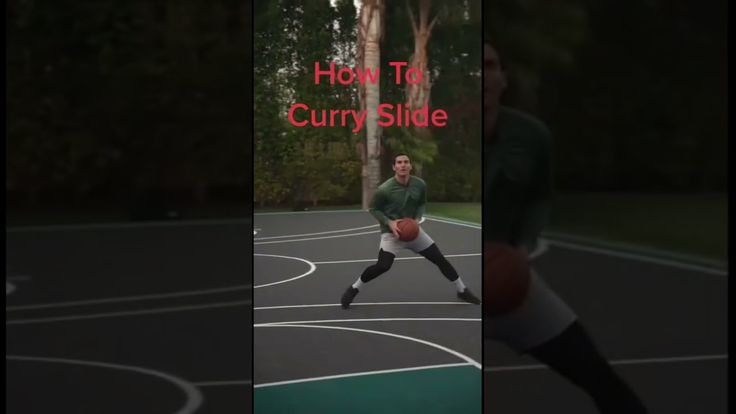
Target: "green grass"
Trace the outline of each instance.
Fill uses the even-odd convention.
[[[427,214],[471,222],[480,224],[482,215],[481,203],[457,203],[437,202],[435,203],[428,203],[426,210]]]
[[[610,241],[628,243],[685,254],[697,255],[709,259],[727,261],[727,194],[715,194],[695,195],[593,193],[591,194],[558,194],[554,202],[550,224],[546,230],[561,232]]]

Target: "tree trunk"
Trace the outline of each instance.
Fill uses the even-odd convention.
[[[375,84],[368,82],[360,88],[361,109],[367,110],[366,123],[366,138],[362,160],[363,164],[362,175],[363,190],[362,195],[362,208],[367,209],[381,178],[381,167],[380,163],[381,149],[381,131],[378,125],[378,115],[377,110],[380,100],[380,79]],[[380,43],[382,35],[382,23],[384,7],[383,0],[365,0],[362,6],[360,18],[359,37],[359,51],[358,70],[364,71],[368,70],[373,71],[378,70],[380,63]]]
[[[413,110],[420,109],[430,104],[431,90],[432,85],[431,80],[431,74],[428,67],[428,58],[427,49],[432,30],[437,21],[439,15],[436,15],[433,20],[429,23],[429,17],[431,6],[431,0],[420,0],[419,5],[419,20],[416,21],[410,6],[407,1],[407,8],[415,40],[414,53],[411,57],[409,67],[417,69],[421,74],[421,82],[417,83],[407,83],[406,98],[406,103]],[[414,127],[414,133],[421,138],[428,141],[432,139],[431,133],[428,128]]]

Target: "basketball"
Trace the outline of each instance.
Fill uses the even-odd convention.
[[[528,262],[528,258],[518,249],[508,244],[485,242],[483,252],[484,257],[483,304],[483,309],[485,316],[495,317],[506,314],[521,306],[528,292],[531,278],[531,272]]]
[[[415,220],[411,219],[402,219],[397,222],[397,227],[399,234],[399,239],[406,242],[414,240],[418,236],[419,232],[419,225]]]

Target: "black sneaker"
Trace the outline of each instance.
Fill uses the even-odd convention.
[[[458,298],[466,302],[473,304],[479,305],[481,302],[468,288],[465,288],[462,292],[458,292],[457,294]]]
[[[359,289],[349,286],[342,296],[341,301],[342,307],[343,309],[347,309],[357,295],[359,291]]]

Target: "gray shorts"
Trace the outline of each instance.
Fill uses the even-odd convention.
[[[401,249],[407,249],[417,253],[431,246],[434,242],[432,238],[420,227],[418,236],[414,240],[407,242],[401,241],[396,238],[393,233],[381,233],[381,239],[379,248],[396,255]]]
[[[492,318],[484,318],[484,329],[486,338],[504,343],[518,352],[523,353],[555,337],[568,327],[576,320],[577,316],[565,302],[548,287],[536,272],[532,271],[532,277],[528,295],[521,307],[509,314]]]

